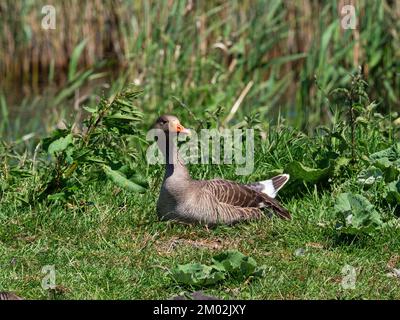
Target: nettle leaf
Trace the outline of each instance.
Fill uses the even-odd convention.
[[[132,87],[124,92],[123,94],[119,94],[112,102],[110,106],[110,112],[104,117],[103,122],[105,126],[109,129],[122,134],[135,134],[137,129],[136,130],[136,125],[142,120],[143,116],[141,112],[133,105],[133,101],[141,92]]]
[[[74,151],[72,156],[74,160],[78,161],[83,162],[87,161],[87,158],[91,156],[92,152],[93,151],[88,148],[84,147],[82,147],[79,149],[74,148]]]
[[[71,133],[67,135],[67,136],[59,138],[51,143],[48,148],[48,153],[51,155],[53,155],[58,152],[61,152],[67,149],[68,146],[73,143],[73,136]]]
[[[112,114],[106,117],[105,119],[112,119],[119,120],[123,121],[124,120],[129,123],[133,121],[134,122],[140,120],[140,118],[133,116],[129,114],[125,114],[118,112],[113,114]]]
[[[124,134],[135,134],[137,129],[135,128],[135,124],[138,120],[135,120],[129,116],[117,115],[110,115],[112,116],[105,117],[104,120],[104,124],[111,130],[112,130],[117,133]]]
[[[43,150],[47,151],[48,153],[48,149],[51,143],[61,138],[62,137],[66,137],[70,132],[70,130],[62,129],[57,129],[52,132],[50,137],[45,137],[47,138],[42,139],[42,144]]]
[[[98,112],[97,108],[95,108],[87,106],[83,106],[83,109],[90,113],[96,113]]]
[[[337,199],[335,204],[334,209],[340,221],[338,225],[340,232],[351,234],[366,233],[370,233],[383,224],[379,213],[375,209],[373,205],[364,197],[358,194],[346,193],[341,193]]]
[[[214,267],[205,265],[198,263],[191,264],[179,265],[175,268],[171,270],[171,272],[173,279],[182,284],[197,286],[205,286],[214,284],[225,279],[225,274]]]
[[[251,275],[260,274],[261,269],[257,267],[257,262],[252,258],[245,255],[238,251],[229,251],[220,254],[214,257],[213,260],[214,264],[218,270],[225,271],[233,275],[247,277]]]
[[[118,186],[124,189],[134,192],[139,192],[141,193],[146,191],[146,188],[145,188],[138,184],[128,179],[121,173],[117,171],[112,169],[108,166],[107,165],[103,165],[102,167],[107,177]]]
[[[294,161],[289,164],[284,171],[290,175],[293,180],[300,180],[305,182],[316,183],[323,180],[328,178],[332,173],[334,169],[334,161],[330,159],[328,167],[322,168],[312,168],[308,167],[297,161]]]

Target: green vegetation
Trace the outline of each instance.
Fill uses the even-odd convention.
[[[399,64],[400,2],[393,1],[357,1],[359,29],[341,30],[338,2],[312,2],[262,1],[198,2],[194,1],[154,2],[105,1],[102,5],[55,1],[68,14],[57,16],[58,29],[51,36],[52,49],[42,54],[28,46],[34,40],[41,41],[40,21],[29,23],[39,13],[31,1],[0,3],[0,41],[5,49],[0,54],[0,72],[5,72],[0,88],[0,291],[12,291],[25,298],[74,299],[130,299],[169,298],[181,293],[200,289],[213,296],[237,299],[400,299],[400,123],[398,114],[400,89]],[[155,206],[164,171],[162,165],[149,165],[146,161],[146,133],[158,115],[173,112],[187,128],[256,128],[254,170],[249,176],[235,176],[235,165],[189,165],[191,175],[197,179],[223,178],[243,182],[259,181],[282,172],[290,173],[291,181],[279,192],[278,199],[292,214],[294,220],[287,222],[274,217],[228,227],[221,225],[211,228],[158,221]],[[95,43],[93,30],[104,30],[104,20],[84,19],[83,13],[97,12],[101,18],[108,5],[111,9],[109,25],[112,31]],[[42,289],[42,267],[54,264],[56,272],[56,288],[47,291]],[[341,283],[348,280],[347,265],[356,270],[355,289],[344,289]],[[15,7],[22,12],[21,19],[2,18]],[[82,28],[82,37],[76,37],[73,28]],[[15,37],[10,36],[16,29],[24,30]],[[14,95],[19,89],[27,95]],[[74,14],[78,23],[70,24]]]
[[[229,251],[216,255],[218,256],[213,257],[213,264],[209,266],[196,263],[193,264],[179,265],[171,272],[172,276],[178,283],[195,286],[205,286],[219,282],[229,277],[241,279],[246,279],[252,276],[262,276],[264,273],[265,266],[257,267],[256,261],[252,258],[244,255],[238,251]]]
[[[137,136],[137,149],[145,150],[144,131],[123,132],[124,128],[136,128],[133,124],[142,119],[123,112],[127,106],[124,99],[132,97],[139,106],[141,98],[129,89],[110,100],[103,99],[95,109],[88,109],[85,134],[73,133],[72,128],[54,132],[50,138],[43,139],[43,146],[33,159],[17,152],[12,145],[3,144],[2,157],[0,234],[2,273],[0,277],[1,286],[31,298],[47,297],[40,286],[42,266],[51,264],[56,266],[57,286],[51,297],[64,298],[166,298],[194,287],[203,287],[216,296],[241,298],[399,298],[400,290],[398,279],[386,275],[400,266],[399,247],[400,226],[397,218],[400,195],[400,145],[394,142],[399,133],[388,117],[372,112],[373,103],[359,105],[355,112],[357,123],[351,123],[351,117],[335,114],[337,121],[316,131],[316,135],[308,136],[285,125],[271,126],[259,120],[259,130],[268,134],[266,139],[257,138],[256,169],[251,175],[240,178],[243,182],[256,181],[288,168],[293,178],[290,184],[282,190],[281,202],[292,212],[293,221],[287,222],[274,219],[265,219],[232,227],[220,226],[210,230],[200,226],[187,226],[157,221],[155,206],[163,170],[162,165],[148,166],[142,151],[132,156],[129,148],[118,149],[114,139],[121,143]],[[246,266],[256,268],[253,258],[264,265],[262,276],[231,277],[224,274],[233,270],[217,259],[219,267],[206,265],[211,256],[229,249],[237,249],[251,257]],[[190,165],[192,175],[197,178],[212,178],[216,176],[235,180],[234,165]],[[356,290],[344,290],[340,285],[343,278],[342,269],[347,263],[357,270]],[[209,119],[212,128],[216,125],[215,120]]]
[[[357,0],[356,10],[358,29],[341,29],[341,1],[286,1],[282,0],[230,1],[105,1],[83,3],[77,0],[54,2],[57,14],[57,29],[48,31],[41,29],[43,15],[35,1],[6,1],[0,4],[0,41],[2,49],[0,53],[0,98],[4,94],[10,110],[2,114],[8,107],[0,101],[0,129],[3,121],[6,128],[1,132],[15,140],[22,134],[38,133],[63,119],[79,122],[81,103],[96,105],[105,88],[112,94],[118,92],[129,83],[140,85],[144,92],[142,109],[147,112],[168,113],[178,105],[172,97],[177,97],[189,107],[194,115],[201,119],[205,112],[213,112],[221,106],[224,110],[219,120],[224,124],[228,118],[231,125],[254,112],[259,112],[263,119],[275,121],[279,113],[293,125],[310,133],[316,125],[330,122],[331,116],[326,96],[332,89],[345,86],[352,80],[349,76],[361,66],[369,84],[367,91],[372,100],[380,101],[379,111],[386,113],[399,109],[400,81],[400,4],[398,0]],[[229,115],[236,101],[240,106],[234,114]]]

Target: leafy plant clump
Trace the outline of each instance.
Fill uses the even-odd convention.
[[[341,173],[346,169],[354,170],[360,164],[360,160],[368,156],[368,145],[365,145],[364,140],[369,138],[376,139],[376,137],[368,137],[382,129],[386,130],[391,126],[389,117],[386,117],[376,112],[377,103],[370,100],[366,92],[367,83],[363,79],[360,69],[355,75],[352,75],[352,81],[349,88],[337,88],[333,90],[326,97],[329,102],[332,120],[329,126],[322,125],[317,128],[315,137],[313,142],[314,146],[311,150],[313,165],[305,164],[303,159],[296,159],[286,165],[285,171],[291,175],[291,184],[324,184],[341,177]]]
[[[339,220],[337,227],[341,232],[349,234],[371,233],[373,231],[377,228],[381,227],[383,223],[380,215],[375,209],[373,205],[364,197],[358,194],[342,193],[338,197],[334,208]]]
[[[387,208],[393,208],[397,211],[400,205],[400,142],[388,148],[370,155],[365,161],[366,167],[360,171],[357,177],[359,185],[366,189],[365,194],[372,196],[374,194],[378,201]],[[381,212],[383,208],[377,208],[365,197],[359,194],[347,193],[342,193],[337,197],[334,209],[337,219],[337,227],[341,232],[349,234],[358,234],[365,233],[369,234],[385,225]]]
[[[251,277],[264,276],[265,265],[259,267],[254,259],[245,255],[238,251],[227,251],[213,257],[211,265],[205,265],[198,263],[179,265],[171,271],[172,278],[176,281],[181,284],[195,286],[206,286],[215,284],[225,279],[230,278],[242,280]]]
[[[51,137],[44,140],[43,149],[52,157],[54,165],[54,172],[42,187],[39,198],[56,193],[62,197],[67,195],[75,185],[76,177],[82,174],[89,180],[98,178],[101,172],[118,186],[133,192],[144,192],[146,188],[146,180],[136,170],[136,161],[137,155],[135,141],[138,131],[137,127],[142,118],[142,114],[133,104],[140,92],[130,87],[109,100],[103,98],[95,108],[84,107],[91,114],[83,123],[87,126],[81,133],[75,134],[69,129],[56,131]]]
[[[64,129],[56,129],[51,135],[41,141],[41,151],[38,151],[38,160],[33,159],[32,170],[26,170],[27,176],[35,179],[36,183],[33,190],[29,190],[19,197],[22,202],[27,203],[46,200],[54,201],[58,200],[65,201],[78,192],[86,184],[107,178],[119,187],[134,192],[144,192],[147,187],[147,181],[139,172],[137,165],[137,150],[141,150],[138,126],[144,116],[133,103],[140,93],[131,86],[110,99],[102,98],[96,107],[83,107],[90,114],[83,122],[83,126],[81,130],[68,126]],[[14,167],[6,168],[9,172],[8,176],[12,176]]]
[[[172,275],[173,279],[179,283],[187,285],[200,286],[205,286],[214,284],[225,279],[225,273],[221,271],[214,266],[209,266],[202,264],[198,263],[189,264],[179,265],[172,270]]]

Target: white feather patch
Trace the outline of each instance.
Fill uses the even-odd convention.
[[[267,180],[263,181],[258,182],[264,186],[264,187],[262,191],[260,191],[268,195],[269,197],[274,198],[276,197],[278,190],[277,190],[274,188],[272,180]]]

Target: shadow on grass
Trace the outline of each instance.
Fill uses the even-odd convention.
[[[357,234],[355,235],[351,234],[347,234],[339,231],[332,228],[333,229],[325,230],[323,233],[327,239],[330,243],[332,247],[338,248],[339,247],[341,248],[345,247],[351,250],[353,249],[368,248],[373,238],[371,235],[365,234]]]

